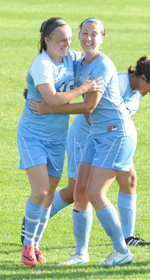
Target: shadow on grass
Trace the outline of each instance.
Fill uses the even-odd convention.
[[[1,254],[7,254],[7,255],[18,252],[19,253],[20,253],[22,249],[22,245],[20,241],[20,244],[13,242],[4,242],[2,243],[1,243],[3,248],[5,248],[6,249],[1,249]],[[50,248],[52,250],[59,250],[63,249],[64,251],[64,246],[55,246],[57,245],[53,246],[51,244],[48,248],[48,246],[41,246],[41,249],[45,251],[45,252],[49,252]],[[69,243],[68,247],[66,243],[65,246],[65,250],[66,252],[71,251],[71,253],[74,252],[75,248],[75,245],[72,245],[72,247]],[[90,243],[89,248],[90,250],[90,247],[96,246],[97,249],[100,248],[104,246],[104,244],[100,244],[96,245],[95,244],[91,245]],[[109,244],[105,244],[105,247],[111,247],[111,243],[107,243]],[[13,248],[14,245],[15,248]],[[11,248],[12,247],[12,250]]]
[[[0,266],[1,271],[8,271],[1,273],[0,278],[1,280],[8,279],[65,279],[102,279],[106,279],[110,278],[115,277],[115,279],[122,279],[128,277],[130,277],[126,279],[137,279],[134,277],[138,276],[138,279],[142,279],[146,277],[148,279],[146,276],[150,272],[149,267],[150,266],[149,262],[139,262],[133,263],[129,265],[124,265],[109,267],[99,267],[92,265],[87,264],[75,266],[60,266],[58,267],[56,263],[39,264],[35,267],[27,267],[20,263],[15,265],[13,261],[7,262],[1,261]]]

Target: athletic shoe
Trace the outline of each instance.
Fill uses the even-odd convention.
[[[115,265],[128,264],[132,262],[132,256],[130,251],[127,252],[127,254],[121,254],[117,252],[114,251],[108,255],[106,260],[98,264],[97,266],[111,266]]]
[[[34,246],[32,245],[26,245],[22,247],[22,260],[25,265],[36,266],[37,262],[34,250]]]
[[[21,243],[23,244],[25,237],[25,217],[23,217],[22,224],[21,237]]]
[[[38,248],[34,248],[35,255],[38,262],[45,263],[46,263],[46,260],[42,253]]]
[[[67,260],[59,263],[58,266],[65,265],[71,265],[80,264],[84,263],[89,262],[89,254],[88,254],[84,256],[76,254],[72,254]]]
[[[125,239],[125,241],[127,245],[140,246],[146,246],[150,245],[150,242],[146,241],[145,240],[141,238],[139,234],[134,235],[136,236],[132,236],[130,237]]]

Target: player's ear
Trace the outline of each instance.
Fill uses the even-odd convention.
[[[143,84],[146,82],[146,78],[144,74],[143,74],[139,77],[140,79],[140,83]]]
[[[47,45],[49,42],[49,38],[45,37],[44,36],[44,40]]]
[[[100,44],[102,44],[105,36],[101,36],[100,40]]]
[[[80,41],[80,33],[79,31],[78,38]]]

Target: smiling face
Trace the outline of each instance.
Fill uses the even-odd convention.
[[[84,23],[79,34],[79,38],[81,46],[86,56],[87,55],[95,55],[99,53],[100,49],[100,45],[103,41],[104,37],[102,34],[101,25],[95,22],[88,22]]]
[[[47,46],[47,52],[54,61],[58,62],[62,62],[62,60],[63,56],[67,56],[68,55],[68,51],[72,43],[72,34],[70,26],[66,24],[56,28],[55,29],[52,33],[49,39],[45,37],[45,41]]]

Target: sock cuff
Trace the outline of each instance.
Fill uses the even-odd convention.
[[[96,216],[97,216],[99,220],[102,220],[106,215],[112,211],[112,206],[114,210],[114,207],[110,201],[108,203],[104,208],[104,209],[98,212],[96,212]]]
[[[126,194],[119,191],[118,196],[118,206],[124,208],[124,207],[127,208],[131,208],[135,207],[136,203],[136,199],[137,197],[136,193],[135,195]]]
[[[90,217],[88,216],[93,214],[92,206],[91,205],[89,209],[88,207],[88,210],[80,212],[77,212],[73,210],[72,213],[73,218],[76,218],[74,219],[79,220],[83,218]]]
[[[30,210],[30,212],[34,213],[32,214],[37,213],[41,213],[42,212],[44,207],[44,203],[41,205],[37,205],[33,203],[28,199],[27,203],[26,204],[26,209],[29,210]]]

